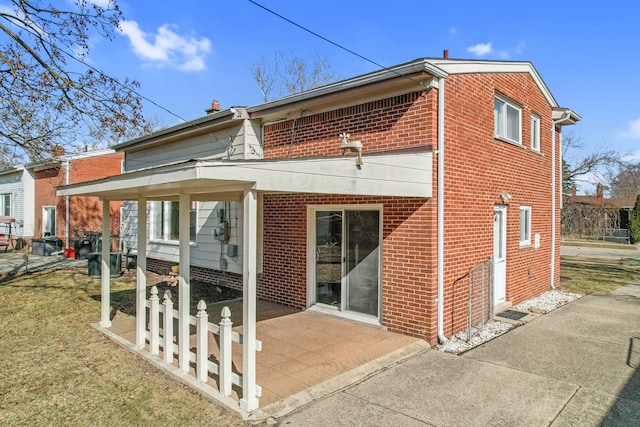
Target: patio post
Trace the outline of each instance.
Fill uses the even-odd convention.
[[[253,190],[245,190],[244,198],[243,262],[243,352],[242,397],[240,401],[240,408],[248,412],[256,410],[259,405],[256,383],[256,284],[257,232],[257,192]]]
[[[178,340],[179,349],[178,353],[179,369],[186,374],[189,370],[189,353],[190,349],[189,345],[190,327],[189,321],[190,309],[190,206],[190,195],[182,193],[179,196],[179,287],[178,308],[179,312],[178,327],[179,327]]]
[[[147,269],[146,265],[147,225],[147,198],[139,198],[137,202],[137,246],[136,269],[136,345],[140,348],[145,348],[146,314],[146,295]]]
[[[112,323],[110,317],[110,231],[110,201],[102,198],[102,236],[103,242],[102,246],[101,267],[101,316],[100,327],[105,328],[111,327]]]

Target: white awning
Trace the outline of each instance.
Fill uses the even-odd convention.
[[[177,198],[180,193],[190,193],[192,200],[240,200],[244,190],[250,189],[265,193],[301,193],[344,194],[366,196],[387,196],[428,198],[432,196],[432,153],[428,150],[363,155],[364,163],[358,170],[354,156],[241,161],[229,160],[195,160],[130,172],[100,180],[58,187],[57,196],[96,196],[106,200],[132,200],[142,197],[152,200],[169,200]]]

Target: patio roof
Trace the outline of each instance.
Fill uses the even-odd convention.
[[[365,196],[432,197],[432,154],[428,146],[418,150],[364,154],[364,164],[358,169],[354,156],[265,160],[193,160],[135,171],[99,180],[59,187],[57,196],[91,195],[106,200],[132,200],[140,198],[163,200],[177,199],[179,194],[190,194],[192,200],[240,200],[245,189],[266,193],[312,193],[361,195]]]

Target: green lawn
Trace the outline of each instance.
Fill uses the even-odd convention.
[[[569,257],[561,257],[561,284],[558,289],[570,292],[584,294],[588,294],[594,292],[605,292],[613,290],[630,282],[640,280],[640,262],[627,260],[611,260]]]
[[[27,425],[32,426],[69,425],[124,426],[134,425],[175,426],[200,426],[204,425],[227,426],[244,425],[236,415],[225,411],[204,399],[188,388],[170,379],[139,358],[113,343],[88,325],[99,320],[100,308],[100,281],[89,278],[86,273],[74,270],[24,276],[0,281],[0,421],[0,425]],[[134,285],[123,280],[113,280],[112,292],[131,290]]]

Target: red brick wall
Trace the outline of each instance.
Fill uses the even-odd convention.
[[[65,163],[61,162],[60,166],[49,168],[35,173],[35,237],[42,237],[42,206],[56,206],[56,235],[64,240],[66,236],[66,204],[65,197],[56,197],[56,187],[66,184],[66,168]],[[69,184],[85,182],[120,174],[121,170],[122,152],[74,160],[70,162]],[[73,240],[74,230],[101,231],[102,205],[97,197],[71,196],[69,200],[70,215],[69,222],[69,230],[71,241]],[[118,234],[120,225],[120,207],[124,204],[121,202],[110,202],[112,234]]]
[[[71,162],[70,179],[71,184],[86,182],[120,174],[122,161],[124,157],[123,153],[114,153],[78,159]],[[69,199],[70,213],[70,232],[73,237],[75,229],[79,234],[82,230],[100,232],[102,228],[102,202],[96,197],[74,196]],[[120,231],[120,209],[123,205],[123,201],[112,201],[110,205],[110,227],[112,235],[118,235]],[[117,241],[115,238],[113,243],[115,246]]]
[[[410,198],[388,198],[306,195],[264,195],[264,268],[258,293],[263,298],[298,307],[306,306],[307,205],[340,204],[383,204],[382,301],[382,324],[393,331],[423,337],[428,333],[431,323],[435,321],[432,284],[435,277],[435,223],[434,204],[429,200]],[[339,155],[340,133],[349,132],[353,139],[362,140],[366,153],[413,147],[422,147],[436,143],[436,117],[437,91],[407,94],[270,125],[265,127],[265,157],[271,158]]]
[[[500,195],[505,190],[512,196],[507,206],[507,300],[516,304],[550,289],[551,219],[551,108],[529,75],[524,74],[483,74],[451,75],[446,79],[445,104],[445,274],[445,334],[450,335],[464,328],[466,304],[467,279],[457,280],[466,274],[472,266],[493,255],[493,209],[496,204],[503,204]],[[496,90],[522,106],[522,147],[493,138],[494,127],[493,107]],[[520,205],[532,207],[532,235],[541,234],[541,245],[539,249],[519,247]],[[541,154],[530,151],[530,113],[540,116]],[[558,200],[556,216],[558,229],[560,217]],[[435,343],[436,333],[432,331],[430,341]]]
[[[493,255],[493,206],[502,203],[500,195],[505,190],[512,196],[507,207],[507,300],[517,304],[550,288],[551,221],[551,108],[528,73],[517,74],[483,74],[451,75],[446,80],[445,111],[445,233],[444,316],[445,334],[450,335],[465,328],[468,281],[465,276],[472,267]],[[437,155],[434,155],[433,182],[434,197],[430,200],[298,195],[265,195],[265,256],[260,295],[289,305],[302,306],[306,305],[306,204],[338,204],[383,203],[384,229],[382,291],[383,308],[382,323],[391,330],[426,338],[429,342],[436,343],[436,213]],[[265,156],[270,158],[339,155],[339,133],[347,132],[364,143],[364,152],[382,151],[437,143],[437,89],[426,93],[413,93],[265,126]],[[493,108],[496,91],[522,105],[522,147],[493,138]],[[532,207],[532,235],[541,234],[540,249],[519,247],[519,209],[521,205]],[[530,151],[530,113],[540,116],[541,154]],[[559,200],[556,215],[559,230]],[[556,273],[560,258],[556,257]]]

